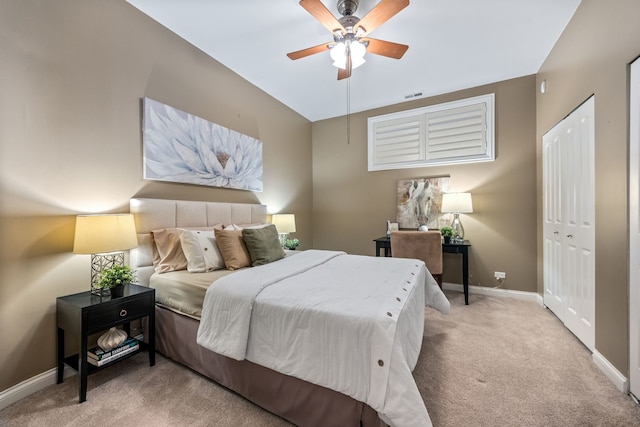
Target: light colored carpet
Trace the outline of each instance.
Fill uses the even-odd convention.
[[[446,316],[427,308],[423,349],[414,375],[435,426],[640,426],[640,407],[619,391],[591,362],[591,355],[551,313],[534,303],[505,298],[471,295],[471,305],[463,306],[463,295],[451,291],[452,313]],[[290,424],[212,382],[160,356],[155,367],[149,368],[147,356],[144,352],[89,377],[87,403],[77,404],[78,380],[74,376],[61,385],[51,386],[1,411],[0,426],[73,426],[140,425],[167,426],[285,426]]]

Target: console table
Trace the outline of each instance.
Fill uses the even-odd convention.
[[[469,283],[468,260],[468,250],[471,245],[469,241],[467,239],[461,243],[442,243],[442,251],[445,253],[461,254],[463,258],[462,272],[465,303],[467,306],[469,293],[468,287]],[[391,249],[390,238],[387,236],[374,239],[376,246],[376,256],[379,256],[382,249],[385,257],[391,257]]]

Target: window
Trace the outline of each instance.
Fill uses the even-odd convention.
[[[420,167],[435,165],[488,161],[494,160],[494,93],[482,96],[374,117],[368,118],[368,139],[369,171]]]

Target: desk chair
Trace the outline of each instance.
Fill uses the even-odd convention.
[[[401,258],[412,258],[424,261],[429,271],[437,282],[441,289],[442,287],[443,257],[442,252],[442,239],[440,231],[394,231],[390,233],[391,256]]]

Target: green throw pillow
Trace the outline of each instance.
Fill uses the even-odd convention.
[[[250,255],[252,266],[257,266],[267,264],[285,257],[285,253],[280,244],[276,227],[272,224],[261,228],[246,228],[242,230],[243,239]]]

